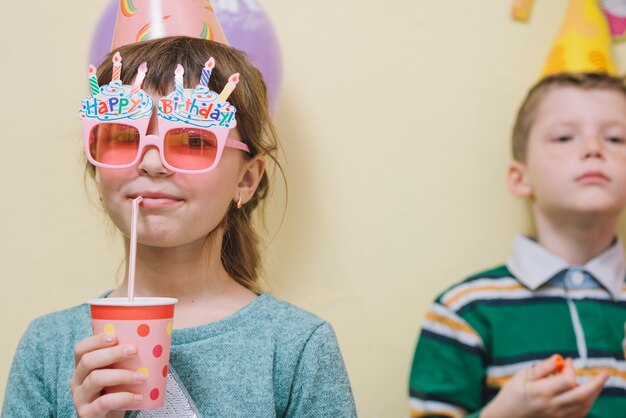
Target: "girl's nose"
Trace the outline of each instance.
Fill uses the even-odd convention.
[[[139,162],[138,167],[139,172],[143,175],[154,177],[161,177],[168,176],[172,174],[163,164],[159,149],[154,145],[147,145],[142,151],[143,153]],[[158,135],[158,114],[155,106],[148,125],[146,134],[148,138],[156,139]]]
[[[171,175],[173,173],[162,164],[160,153],[157,147],[150,145],[145,147],[137,168],[142,175],[154,177],[163,177]]]

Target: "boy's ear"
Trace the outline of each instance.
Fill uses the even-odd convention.
[[[532,197],[532,190],[528,181],[527,173],[527,169],[524,163],[517,161],[512,161],[509,165],[507,175],[507,185],[511,194],[517,197],[529,198]]]

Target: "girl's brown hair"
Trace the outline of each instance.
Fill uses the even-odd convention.
[[[218,92],[227,84],[229,75],[240,73],[240,81],[228,101],[237,108],[237,129],[250,149],[250,156],[261,154],[272,160],[282,173],[276,158],[278,147],[278,137],[270,117],[266,87],[261,74],[248,60],[244,53],[233,48],[216,42],[180,36],[160,39],[123,46],[108,55],[98,69],[98,80],[100,85],[109,83],[111,79],[113,53],[119,51],[123,60],[121,79],[124,84],[132,84],[140,63],[148,62],[148,71],[142,87],[166,96],[173,88],[173,76],[177,64],[181,64],[185,70],[184,84],[186,88],[193,88],[198,84],[202,68],[209,57],[213,57],[217,63],[211,74],[209,89]],[[258,276],[261,268],[260,239],[253,225],[252,214],[269,193],[270,179],[265,171],[253,198],[239,209],[231,205],[222,224],[224,231],[221,253],[221,260],[227,272],[240,284],[253,291],[259,291]],[[88,163],[88,171],[93,176],[95,168]]]
[[[615,91],[622,94],[626,97],[626,86],[624,83],[624,78],[612,76],[605,73],[558,73],[542,79],[530,89],[518,112],[512,134],[512,153],[515,160],[522,162],[526,162],[527,145],[529,133],[535,120],[536,113],[543,100],[549,92],[556,88],[567,87],[573,87],[586,90],[598,89]]]

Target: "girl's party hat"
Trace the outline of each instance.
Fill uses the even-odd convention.
[[[185,36],[216,41],[225,44],[229,44],[209,0],[120,0],[111,49],[114,50],[121,46],[142,41],[161,38],[169,36]]]
[[[561,72],[604,72],[614,76],[617,72],[611,53],[611,34],[605,17],[599,5],[597,0],[571,0],[556,39],[551,49],[541,74],[542,77]]]

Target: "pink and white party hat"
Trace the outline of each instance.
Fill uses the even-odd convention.
[[[120,0],[111,49],[112,51],[121,46],[133,43],[170,36],[188,36],[196,38],[211,40],[228,45],[226,37],[209,0]]]

